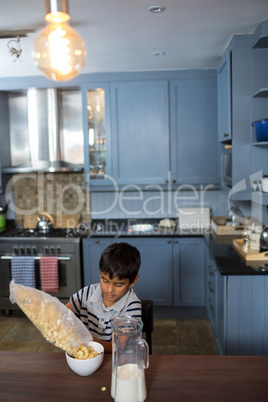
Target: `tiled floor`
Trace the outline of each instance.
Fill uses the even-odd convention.
[[[213,355],[218,354],[210,324],[208,320],[202,319],[193,319],[189,320],[181,319],[154,319],[154,330],[152,334],[152,344],[153,354],[179,354],[202,355]],[[0,316],[0,350],[13,351],[60,352],[62,351],[45,340],[37,328],[19,311],[15,311],[9,317]]]

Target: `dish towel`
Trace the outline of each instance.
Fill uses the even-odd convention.
[[[15,281],[15,283],[21,284],[25,286],[34,287],[35,287],[35,259],[34,257],[26,256],[16,256],[11,258],[11,276]]]
[[[58,292],[59,288],[59,282],[58,261],[58,257],[53,257],[41,256],[40,259],[40,270],[41,286],[41,290],[47,292]]]

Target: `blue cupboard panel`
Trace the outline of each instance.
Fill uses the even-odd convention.
[[[139,273],[140,278],[133,288],[140,299],[152,299],[155,305],[161,305],[172,306],[172,300],[173,296],[172,287],[172,244],[171,240],[164,239],[142,238],[120,238],[120,241],[124,241],[136,247],[140,251],[141,257],[141,267]]]
[[[200,184],[220,183],[219,146],[217,132],[217,83],[215,79],[198,79],[196,80],[182,80],[171,81],[170,86],[171,135],[171,157],[172,177],[174,181],[180,183]]]
[[[231,89],[231,54],[228,50],[224,56],[222,60],[218,69],[218,133],[220,141],[224,141],[232,138],[231,125],[231,96],[232,98]]]
[[[205,259],[204,252],[204,240],[200,238],[195,239],[179,239],[177,243],[174,244],[174,306],[205,306],[205,284],[204,263]]]
[[[268,281],[266,276],[228,276],[228,301],[227,324],[227,355],[267,355],[268,322],[267,307]]]
[[[139,81],[135,82],[111,83],[112,136],[113,172],[118,184],[150,184],[155,183],[160,184],[165,183],[168,177],[169,163],[169,128],[168,105],[168,81]]]
[[[96,239],[89,238],[85,238],[81,241],[83,241],[83,266],[84,286],[87,286],[91,284],[97,283],[100,281],[99,272],[99,260],[102,253],[105,248],[112,243],[112,238]]]

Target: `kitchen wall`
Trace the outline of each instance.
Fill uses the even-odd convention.
[[[65,214],[70,217],[74,216],[81,215],[81,221],[86,222],[90,222],[90,193],[84,189],[84,177],[83,173],[32,173],[30,174],[18,174],[13,176],[7,184],[6,191],[7,198],[10,200],[9,208],[13,214],[17,223],[23,223],[25,216],[34,216],[42,211],[49,212],[59,222]]]
[[[71,216],[81,214],[80,222],[88,222],[92,219],[129,219],[177,217],[179,209],[185,207],[210,208],[213,216],[225,216],[228,211],[228,195],[222,191],[210,189],[206,186],[199,188],[192,187],[191,191],[184,191],[180,188],[174,190],[144,191],[125,191],[121,190],[117,192],[107,191],[98,191],[86,192],[84,186],[84,173],[32,173],[30,174],[17,174],[7,182],[6,191],[7,198],[11,199],[8,218],[15,219],[17,223],[23,223],[25,212],[35,215],[43,211],[48,211],[53,217],[60,217],[64,214]],[[252,215],[251,202],[240,202],[239,205],[244,215]],[[0,205],[6,205],[5,195],[1,195],[0,200]],[[11,189],[12,194],[8,193]]]
[[[92,219],[119,218],[154,218],[177,217],[179,207],[210,207],[213,215],[220,216],[226,216],[228,209],[227,197],[220,190],[211,190],[173,191],[141,191],[119,192],[91,192]]]

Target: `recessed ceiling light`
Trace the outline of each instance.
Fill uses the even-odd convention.
[[[153,54],[156,56],[162,56],[166,55],[166,53],[161,51],[155,51]]]
[[[153,13],[159,13],[164,12],[166,8],[163,6],[152,6],[148,8],[148,12],[149,11]]]

